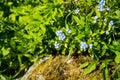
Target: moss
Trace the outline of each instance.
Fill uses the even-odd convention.
[[[86,56],[78,56],[77,58],[73,56],[74,57],[69,57],[73,60],[69,63],[66,63],[66,58],[67,60],[68,56],[58,55],[60,56],[55,56],[47,60],[36,67],[30,74],[26,80],[40,80],[38,79],[45,80],[91,80],[89,79],[94,80],[102,80],[102,75],[101,71],[97,70],[96,70],[91,73],[87,75],[84,75],[84,69],[80,69],[79,66],[84,62],[88,61],[92,61],[92,59],[90,57]]]

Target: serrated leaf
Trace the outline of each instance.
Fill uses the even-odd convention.
[[[96,64],[94,63],[95,64],[90,64],[85,70],[84,74],[88,74],[92,72],[92,71],[96,69]]]
[[[83,63],[81,66],[80,64],[80,68],[84,68],[88,66],[89,64],[89,62],[87,62]]]

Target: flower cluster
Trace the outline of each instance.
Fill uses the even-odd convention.
[[[75,14],[78,14],[80,10],[79,9],[78,7],[75,11]]]
[[[91,50],[93,46],[94,45],[90,44],[89,45],[85,42],[81,42],[80,45],[81,52],[82,51],[86,49],[89,47]]]
[[[81,50],[86,50],[84,49],[88,48],[88,46],[86,42],[81,42],[80,45]]]
[[[110,11],[110,8],[104,8],[105,4],[105,0],[100,0],[98,6],[99,11],[104,11],[105,10]]]
[[[59,40],[64,40],[65,38],[65,34],[61,31],[63,30],[60,30],[56,31],[56,34],[59,38]]]
[[[55,42],[54,45],[57,50],[59,47],[60,47],[58,42]]]
[[[105,10],[104,5],[105,7],[105,0],[100,0],[98,6],[99,11],[104,11]]]

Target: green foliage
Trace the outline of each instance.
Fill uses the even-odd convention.
[[[89,64],[89,62],[87,62],[83,63],[81,66],[80,64],[80,68],[84,68],[88,66]]]
[[[112,75],[113,79],[115,80],[119,80],[120,78],[120,65],[118,65],[114,71]]]
[[[92,71],[96,69],[96,64],[95,63],[91,63],[86,69],[84,73],[87,74],[91,73]]]
[[[95,63],[94,64],[90,64],[87,62],[82,65],[81,64],[81,68],[87,67],[85,71],[85,75],[91,72],[96,69],[97,63],[98,62],[100,62],[100,69],[103,70],[104,75],[104,79],[106,79],[108,68],[110,62],[115,61],[118,65],[120,62],[120,52],[119,48],[120,38],[119,26],[120,22],[120,9],[119,7],[120,1],[116,0],[106,0],[105,2],[104,9],[106,10],[100,11],[98,8],[99,1],[97,0],[80,0],[76,1],[66,0],[1,0],[0,3],[0,58],[0,75],[1,73],[0,78],[4,79],[4,75],[10,77],[8,76],[12,76],[12,78],[17,78],[22,76],[22,75],[28,67],[41,57],[54,55],[59,54],[67,55],[78,54],[86,54],[92,57]],[[119,72],[115,72],[115,74],[119,74]],[[108,7],[111,10],[107,10]],[[61,32],[57,34],[57,32],[61,31]]]

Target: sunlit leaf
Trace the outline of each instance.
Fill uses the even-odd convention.
[[[84,68],[88,66],[89,64],[89,62],[86,62],[82,64],[81,63],[80,68]]]
[[[93,63],[91,64],[86,68],[84,73],[87,74],[88,74],[95,70],[96,69],[96,65],[97,64]]]

